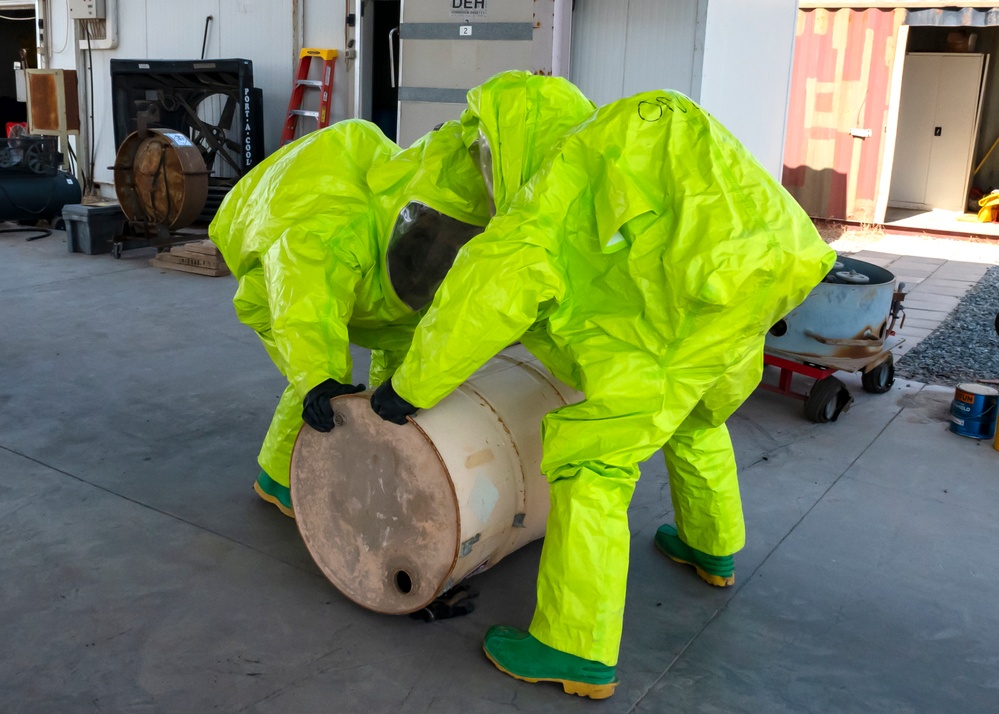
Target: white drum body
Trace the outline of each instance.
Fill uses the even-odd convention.
[[[351,600],[374,611],[393,614],[415,612],[462,580],[499,562],[504,556],[543,536],[549,508],[548,484],[541,472],[541,420],[550,410],[582,400],[582,395],[558,381],[520,345],[501,352],[434,408],[420,411],[402,427],[382,420],[370,409],[369,394],[346,395],[333,400],[337,426],[326,435],[304,426],[292,454],[291,493],[297,522],[306,546],[326,577]]]

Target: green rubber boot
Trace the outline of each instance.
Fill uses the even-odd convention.
[[[289,488],[278,483],[269,477],[266,472],[261,471],[256,480],[253,487],[256,493],[265,501],[274,505],[285,515],[293,519],[295,515],[293,510]]]
[[[734,585],[735,581],[734,572],[734,559],[732,555],[720,556],[713,556],[691,547],[681,540],[675,527],[671,524],[665,524],[658,529],[654,539],[657,549],[673,561],[693,566],[700,577],[709,584],[719,587],[728,587]]]
[[[504,626],[493,626],[486,633],[483,646],[486,655],[498,669],[517,679],[528,682],[556,682],[562,684],[565,693],[596,699],[604,699],[612,696],[618,683],[614,667],[559,651],[540,642],[526,631]]]

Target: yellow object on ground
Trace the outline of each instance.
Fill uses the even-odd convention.
[[[422,409],[433,406],[498,351],[519,339],[559,378],[586,394],[584,401],[551,412],[543,422],[544,471],[551,485],[551,508],[538,581],[538,603],[529,632],[547,647],[614,666],[619,652],[630,541],[627,512],[642,461],[665,445],[680,536],[688,545],[710,555],[731,555],[745,544],[734,458],[723,424],[760,381],[764,335],[825,276],[835,257],[799,206],[732,135],[688,97],[666,90],[643,93],[602,107],[559,142],[527,185],[507,201],[497,190],[498,213],[484,233],[465,245],[416,331],[413,345],[391,382],[400,396]],[[505,165],[506,138],[493,139],[490,117],[479,116],[497,165]],[[489,100],[502,118],[503,94]]]
[[[464,148],[459,124],[450,121],[403,152],[368,121],[348,120],[307,135],[279,150],[244,177],[227,196],[209,230],[238,283],[234,303],[238,318],[255,330],[289,385],[279,402],[258,459],[269,480],[263,490],[271,494],[288,489],[291,450],[302,423],[302,400],[311,388],[330,378],[347,384],[352,381],[351,343],[372,349],[371,386],[387,379],[403,358],[420,315],[396,296],[385,267],[386,247],[401,210],[412,201],[420,201],[451,217],[483,227],[489,218],[488,201],[477,167]],[[369,173],[375,178],[377,190],[369,184]]]
[[[979,199],[978,203],[980,209],[977,215],[978,222],[995,222],[999,213],[999,192],[992,192]]]

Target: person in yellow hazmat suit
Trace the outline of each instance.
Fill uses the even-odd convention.
[[[258,458],[262,470],[253,486],[259,495],[293,517],[290,495],[290,456],[303,419],[315,428],[326,430],[334,426],[330,397],[364,388],[351,383],[350,343],[373,349],[369,382],[376,387],[393,372],[408,349],[412,333],[460,244],[489,220],[490,203],[481,174],[462,141],[462,127],[449,121],[403,152],[366,121],[349,120],[308,135],[280,150],[239,182],[224,202],[209,231],[239,283],[234,301],[238,317],[255,330],[289,384],[278,405]],[[595,109],[571,82],[521,73],[516,74],[521,129],[511,139],[511,166],[500,184],[520,188],[558,138]]]
[[[622,627],[630,541],[627,511],[639,473],[638,463],[664,449],[677,523],[660,529],[654,542],[669,558],[694,565],[705,579],[724,586],[733,575],[732,555],[744,545],[744,528],[734,455],[725,421],[760,383],[765,332],[806,297],[832,266],[835,257],[795,201],[718,121],[684,95],[667,90],[646,92],[603,106],[558,144],[526,186],[512,195],[501,195],[499,169],[506,160],[502,125],[503,91],[489,101],[496,114],[478,114],[471,93],[464,123],[467,144],[474,133],[479,157],[492,165],[497,213],[483,233],[464,245],[415,333],[412,346],[396,373],[373,392],[371,406],[382,418],[399,424],[420,408],[431,408],[497,352],[518,339],[562,381],[585,393],[582,402],[554,410],[543,419],[543,470],[550,484],[551,506],[538,576],[536,610],[528,631],[495,625],[485,634],[484,651],[497,668],[521,680],[560,682],[566,692],[599,699],[613,695]]]
[[[483,228],[489,218],[488,201],[475,163],[466,155],[457,122],[447,122],[403,152],[374,125],[360,120],[347,120],[309,134],[279,150],[242,179],[226,197],[210,227],[210,234],[238,282],[234,303],[238,318],[254,330],[289,384],[280,399],[257,459],[262,469],[253,486],[260,496],[293,518],[289,484],[291,452],[303,419],[316,429],[328,431],[334,426],[330,397],[366,389],[352,382],[351,344],[372,349],[370,383],[378,385],[393,371],[408,348],[416,323],[460,245]],[[398,240],[394,255],[387,247],[392,235]]]

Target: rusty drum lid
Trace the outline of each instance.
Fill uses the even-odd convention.
[[[340,396],[333,401],[337,424],[330,433],[320,433],[305,425],[296,440],[291,463],[291,493],[297,524],[309,552],[327,578],[346,596],[360,605],[380,613],[399,614],[414,612],[429,604],[444,588],[457,560],[460,525],[456,495],[447,471],[431,441],[413,421],[401,426],[384,421],[371,410],[368,394]]]
[[[191,224],[199,215],[207,201],[208,173],[199,149],[183,134],[173,130],[157,128],[148,130],[145,137],[136,132],[129,135],[117,151],[114,168],[115,189],[123,212],[130,221],[163,225],[169,230],[177,230]]]

